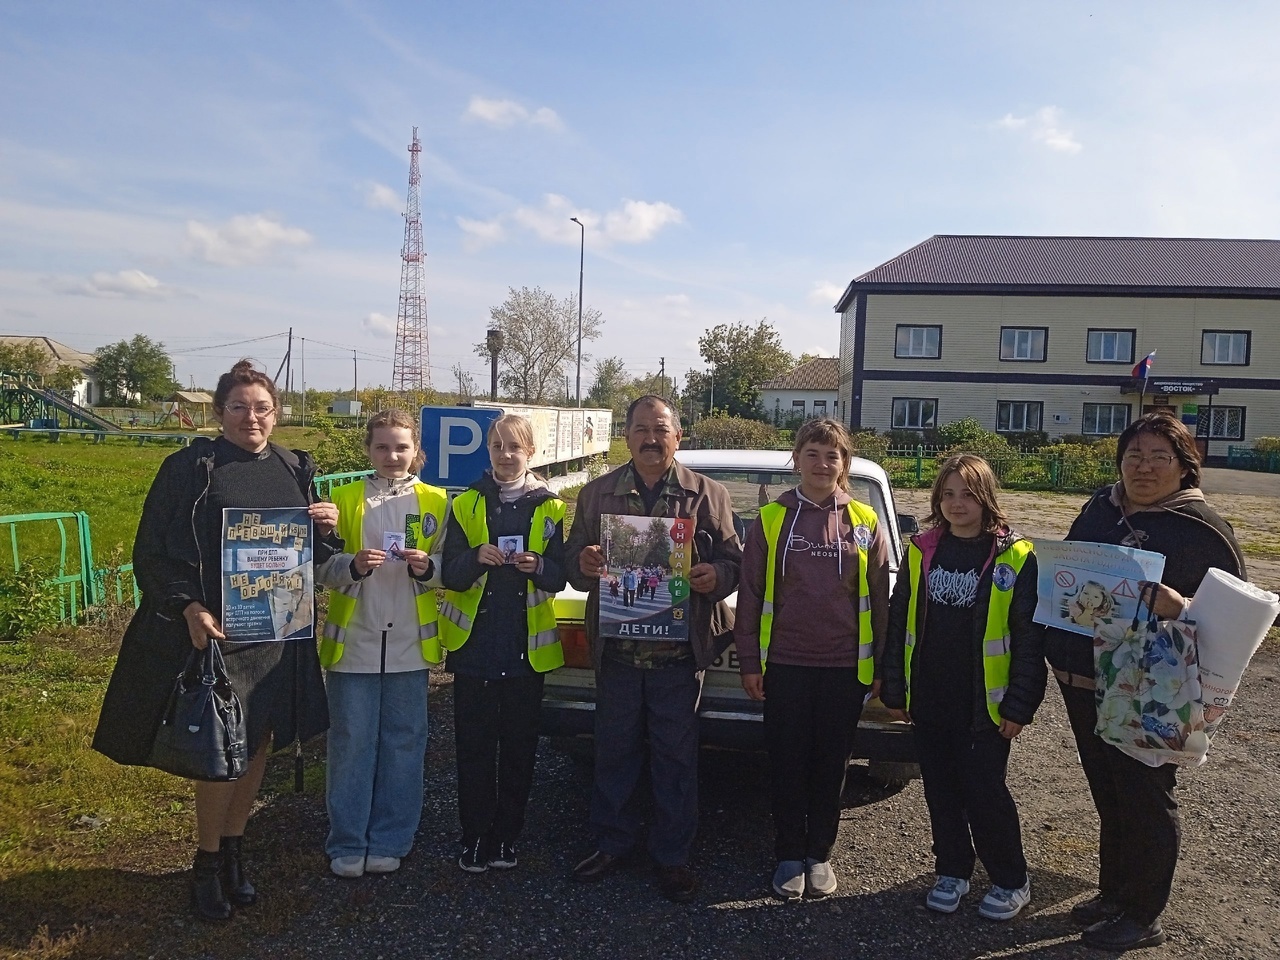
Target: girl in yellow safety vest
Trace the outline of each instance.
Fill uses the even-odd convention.
[[[839,826],[842,788],[863,703],[875,682],[875,651],[886,630],[889,593],[888,539],[871,507],[852,499],[847,486],[854,447],[844,427],[833,419],[808,421],[797,433],[792,457],[801,482],[761,508],[744,545],[734,633],[743,687],[753,699],[763,700],[764,732],[769,757],[776,863],[771,891],[782,900],[827,896],[837,889],[837,880],[830,861]]]
[[[326,795],[331,830],[325,845],[332,872],[343,877],[395,871],[411,848],[422,812],[422,790],[427,734],[428,669],[441,659],[435,598],[447,507],[445,490],[425,484],[416,475],[424,461],[415,419],[402,410],[375,413],[366,426],[365,447],[375,474],[334,489],[330,495],[339,512],[338,531],[345,549],[317,569],[317,580],[332,589],[319,658],[325,670],[330,714]]]
[[[912,722],[932,831],[936,881],[925,900],[928,909],[952,914],[967,891],[976,858],[981,860],[993,885],[978,907],[980,915],[998,921],[1013,919],[1030,901],[1031,891],[1016,805],[1005,782],[1010,746],[1043,700],[1046,678],[1042,627],[1032,622],[1036,601],[1036,563],[1031,543],[1012,532],[996,498],[997,480],[988,462],[973,454],[959,454],[941,463],[931,496],[930,529],[911,539],[894,588],[882,677],[881,700],[899,720]]]
[[[440,610],[441,641],[448,652],[447,667],[454,675],[453,689],[459,813],[464,847],[458,865],[471,874],[517,866],[516,843],[521,832],[534,772],[544,673],[564,663],[553,605],[554,595],[565,587],[563,521],[566,506],[527,465],[535,450],[530,422],[519,415],[499,416],[487,434],[492,469],[454,500],[449,516],[443,572],[446,594]]]

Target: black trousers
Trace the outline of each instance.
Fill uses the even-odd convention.
[[[1005,782],[1011,745],[992,724],[976,733],[965,725],[915,725],[914,737],[932,829],[936,875],[970,879],[977,858],[981,860],[993,884],[1010,889],[1020,888],[1027,881],[1027,865],[1023,851],[1017,807]]]
[[[856,668],[806,667],[770,663],[764,676],[764,729],[771,774],[772,811],[775,830],[775,859],[828,861],[837,837],[846,771],[867,688],[857,680]]]
[[[482,839],[490,849],[501,843],[514,843],[521,834],[534,773],[544,676],[540,674],[491,680],[459,675],[454,678],[454,714],[458,785],[458,803],[463,839],[467,845]]]
[[[1102,740],[1094,732],[1097,717],[1094,691],[1060,685],[1084,771],[1100,819],[1099,868],[1099,889],[1103,896],[1121,903],[1130,918],[1146,926],[1159,917],[1167,905],[1178,860],[1181,833],[1174,763],[1151,768]]]

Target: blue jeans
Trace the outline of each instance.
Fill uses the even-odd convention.
[[[328,672],[326,680],[331,721],[327,745],[326,802],[331,825],[325,848],[329,857],[359,856],[404,857],[410,850],[422,815],[425,757],[428,730],[427,711],[428,670],[388,674]]]
[[[636,792],[644,767],[646,733],[654,816],[648,835],[648,851],[656,863],[663,866],[687,865],[698,823],[698,706],[702,679],[690,663],[650,669],[638,668],[604,659],[597,676],[597,702],[595,714],[595,773],[589,820],[600,851],[617,856],[627,854],[637,842],[642,827]]]

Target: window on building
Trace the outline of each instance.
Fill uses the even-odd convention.
[[[940,358],[941,325],[921,326],[898,325],[896,329],[895,358]]]
[[[997,432],[1011,432],[1016,433],[1041,430],[1043,403],[1036,401],[999,401],[997,405]]]
[[[1047,328],[1022,328],[1002,327],[1001,331],[1000,348],[1000,360],[1005,361],[1044,361],[1046,357]]]
[[[802,399],[797,399],[792,401],[792,415],[797,415],[803,418],[806,413],[806,401]]]
[[[1129,423],[1130,407],[1126,404],[1084,403],[1082,432],[1087,435],[1119,435]]]
[[[892,425],[894,429],[906,429],[921,430],[936,427],[936,415],[937,399],[894,398],[892,408]]]
[[[813,416],[816,418],[825,418],[827,415],[827,408],[828,404],[826,400],[813,400]]]
[[[1134,360],[1134,346],[1135,330],[1116,330],[1090,329],[1087,335],[1087,362],[1100,363],[1115,363],[1132,364]]]
[[[1202,364],[1211,365],[1249,365],[1250,333],[1246,331],[1204,331],[1202,342]]]
[[[1200,406],[1195,436],[1210,439],[1242,441],[1244,438],[1245,407],[1217,406],[1210,407]]]

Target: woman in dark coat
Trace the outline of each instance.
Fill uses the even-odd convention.
[[[1120,951],[1164,943],[1165,935],[1159,919],[1168,902],[1178,856],[1180,831],[1175,765],[1149,766],[1107,743],[1094,733],[1097,718],[1091,637],[1050,627],[1046,632],[1047,657],[1060,686],[1090,790],[1100,817],[1099,894],[1071,908],[1074,919],[1089,925],[1081,939],[1095,948]],[[1167,558],[1154,609],[1161,619],[1180,618],[1210,566],[1244,578],[1244,558],[1230,526],[1209,506],[1200,490],[1201,464],[1193,437],[1182,424],[1167,414],[1149,414],[1133,422],[1119,437],[1115,464],[1122,480],[1097,492],[1084,507],[1068,533],[1067,540],[1117,544],[1161,553]]]
[[[168,696],[193,647],[204,650],[211,640],[219,642],[231,681],[242,702],[251,757],[245,775],[233,782],[195,782],[198,846],[193,865],[192,898],[194,910],[204,920],[229,918],[232,906],[253,904],[257,894],[243,872],[240,841],[261,782],[269,750],[322,733],[328,726],[327,705],[314,641],[236,643],[225,639],[218,620],[222,606],[220,564],[223,508],[308,507],[316,532],[314,559],[318,562],[330,556],[338,511],[331,503],[317,503],[312,487],[315,468],[308,454],[283,449],[269,442],[279,404],[274,382],[245,359],[220,378],[212,404],[223,429],[218,440],[200,439],[164,460],[145,501],[133,552],[134,572],[142,594],[141,604],[124,636],[93,741],[94,748],[122,764],[147,765]]]

